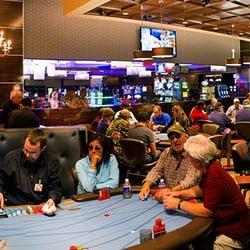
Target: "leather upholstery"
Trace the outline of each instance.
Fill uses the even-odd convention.
[[[74,183],[70,170],[81,157],[83,143],[86,143],[87,139],[86,137],[87,133],[84,130],[77,127],[48,127],[43,129],[47,136],[47,147],[48,151],[56,155],[60,161],[61,167],[61,174],[63,190],[63,195],[66,197],[70,197],[71,195],[76,193],[76,189]],[[0,132],[0,162],[5,154],[12,150],[22,147],[23,145],[24,138],[29,129],[2,129]]]

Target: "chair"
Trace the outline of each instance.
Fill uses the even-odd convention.
[[[250,160],[246,159],[246,156],[248,152],[248,147],[245,141],[240,143],[236,144],[232,147],[232,156],[234,164],[234,170],[235,172],[240,174],[241,175],[250,175]]]
[[[213,135],[208,137],[216,146],[218,149],[221,149],[221,143],[223,135],[221,134],[216,134],[218,135]]]
[[[204,133],[210,135],[216,135],[219,128],[219,125],[212,123],[206,123],[202,125],[202,133]]]
[[[144,143],[140,140],[129,138],[123,138],[119,141],[123,152],[123,161],[128,165],[128,169],[127,176],[135,176],[142,180],[146,177],[147,173],[157,162],[158,161],[155,161],[151,163],[145,163],[145,152],[146,148]],[[135,180],[129,180],[132,182]],[[132,183],[135,184],[137,183]]]
[[[232,168],[230,164],[231,154],[231,140],[232,136],[231,133],[231,129],[227,128],[223,133],[221,141],[220,150],[221,148],[221,157],[225,156],[227,160],[227,165],[223,166],[224,168],[228,170],[232,170]]]
[[[244,121],[240,122],[236,122],[236,130],[238,135],[243,139],[247,141],[250,141],[250,121]]]

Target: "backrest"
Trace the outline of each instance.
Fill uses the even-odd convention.
[[[248,164],[245,160],[245,157],[248,151],[248,147],[246,143],[245,142],[241,142],[236,144],[232,147],[232,157],[233,159],[235,172],[239,173],[243,171],[244,169],[249,168],[250,162]]]
[[[220,147],[222,138],[224,136],[221,134],[216,134],[218,135],[214,135],[207,137],[216,145],[217,149],[218,149],[222,148]]]
[[[231,133],[231,129],[227,128],[223,133],[223,134],[221,142],[221,147],[222,153],[226,154],[227,152],[231,152],[231,140],[232,136]]]
[[[57,156],[60,162],[61,167],[60,171],[61,179],[62,179],[63,195],[66,197],[70,197],[71,195],[76,193],[74,182],[71,174],[70,169],[75,166],[76,161],[81,158],[82,145],[82,141],[86,141],[86,138],[80,138],[80,131],[78,127],[52,127],[42,128],[47,136],[47,150]],[[0,159],[1,161],[5,154],[15,149],[19,148],[23,146],[24,138],[29,129],[4,129],[0,131]],[[82,129],[81,133],[81,137],[84,137],[86,133]]]
[[[241,122],[236,122],[236,130],[238,135],[243,139],[247,141],[249,141],[250,139],[250,121],[243,121]]]
[[[207,134],[213,135],[217,134],[219,127],[219,125],[212,123],[206,123],[202,125],[202,133],[206,133]]]
[[[143,164],[145,159],[145,151],[146,149],[144,144],[143,141],[135,139],[129,138],[123,138],[119,140],[121,146],[124,157],[123,159],[125,163],[126,163],[130,166],[135,168],[137,164],[138,165]]]

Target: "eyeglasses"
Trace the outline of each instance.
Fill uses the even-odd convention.
[[[88,147],[89,150],[94,151],[92,150],[98,151],[102,151],[102,147],[98,146],[94,146],[90,145]]]
[[[172,133],[172,134],[168,136],[168,137],[170,141],[174,139],[174,138],[179,139],[181,136],[181,134],[177,133]]]
[[[23,153],[26,155],[34,156],[35,157],[40,155],[41,151],[37,152],[29,152],[27,149],[23,148]]]

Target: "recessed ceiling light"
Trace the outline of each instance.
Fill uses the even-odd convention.
[[[213,27],[213,30],[218,30],[220,28],[217,27]]]
[[[129,13],[127,12],[123,12],[122,15],[129,15]]]
[[[245,34],[242,32],[239,33],[240,37],[241,36]]]
[[[183,21],[183,22],[181,23],[185,25],[189,23],[187,21]]]

